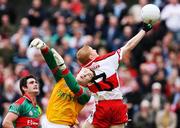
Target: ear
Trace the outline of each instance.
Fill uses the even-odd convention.
[[[27,87],[23,86],[22,88],[24,91],[25,93],[27,91]]]
[[[89,57],[90,60],[94,59],[94,56],[90,54]]]

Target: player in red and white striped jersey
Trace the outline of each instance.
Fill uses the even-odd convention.
[[[123,103],[122,99],[122,94],[120,91],[120,86],[119,79],[117,71],[118,71],[119,64],[122,59],[126,53],[130,52],[140,41],[145,35],[147,31],[151,30],[152,26],[151,24],[144,24],[142,30],[125,44],[124,46],[116,51],[114,51],[103,56],[99,56],[96,51],[96,50],[87,45],[85,45],[80,49],[79,49],[77,53],[77,57],[78,61],[82,64],[82,67],[87,68],[93,71],[94,72],[94,76],[90,83],[86,84],[85,84],[81,81],[87,77],[87,70],[86,72],[82,71],[77,75],[77,82],[78,80],[81,85],[88,85],[89,90],[95,94],[95,99],[96,97],[97,102],[95,110],[93,114],[89,119],[95,128],[123,128],[125,123],[128,121],[127,110],[127,106]]]

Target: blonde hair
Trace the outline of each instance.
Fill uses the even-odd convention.
[[[90,46],[88,45],[84,45],[83,47],[79,49],[76,55],[78,61],[82,64],[86,64],[90,59],[90,48],[89,50]]]

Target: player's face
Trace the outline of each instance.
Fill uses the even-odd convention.
[[[39,83],[37,82],[38,81],[33,78],[29,78],[27,81],[27,91],[28,93],[32,93],[39,94]]]
[[[88,84],[88,82],[89,84],[92,79],[94,75],[92,71],[91,70],[86,68],[82,68],[80,72],[78,74],[76,78],[77,82],[81,85],[83,86],[87,86]]]

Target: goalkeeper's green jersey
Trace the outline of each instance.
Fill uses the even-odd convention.
[[[77,117],[79,113],[81,110],[89,100],[91,95],[88,89],[89,88],[84,88],[79,85],[71,72],[67,69],[66,69],[62,71],[60,70],[58,65],[57,65],[51,49],[47,48],[43,50],[42,49],[42,54],[46,61],[54,76],[56,80],[56,83],[53,90],[47,106],[46,115],[49,122],[56,124],[60,124],[67,125],[71,126],[77,123]]]

